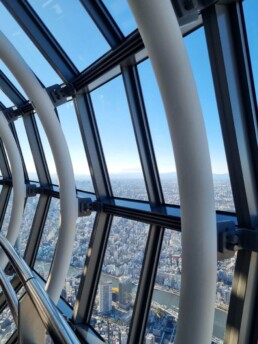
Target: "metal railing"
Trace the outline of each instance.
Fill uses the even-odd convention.
[[[13,288],[10,282],[4,273],[2,269],[0,269],[0,283],[13,316],[15,322],[18,329],[19,343],[31,343],[36,341],[37,343],[42,342],[45,331],[46,330],[55,343],[80,343],[80,342],[68,324],[58,310],[53,302],[39,283],[25,262],[16,252],[13,247],[5,237],[0,233],[0,245],[8,258],[26,291],[26,297],[21,301],[19,301]],[[33,314],[34,315],[30,317],[28,313]],[[29,329],[30,333],[27,332]]]

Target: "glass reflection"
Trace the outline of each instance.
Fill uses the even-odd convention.
[[[98,288],[98,292],[95,300],[95,304],[91,320],[93,326],[108,343],[126,343],[133,310],[136,293],[139,281],[144,254],[149,227],[148,225],[127,219],[119,218],[114,218],[110,233]]]

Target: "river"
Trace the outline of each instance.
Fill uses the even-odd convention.
[[[165,305],[168,308],[175,309],[179,307],[179,295],[174,293],[163,290],[154,289],[153,300],[161,305]],[[227,312],[224,311],[217,308],[215,308],[215,316],[213,330],[213,336],[214,336],[220,339],[224,339],[224,332],[226,324],[227,316]],[[119,282],[117,278],[113,276],[107,274],[101,273],[101,281],[111,280],[113,287],[118,287]],[[43,261],[37,262],[39,270],[48,271],[50,267],[50,263],[42,262]],[[70,266],[68,276],[74,276],[81,272],[81,269],[74,267]],[[136,294],[136,286],[134,290]]]
[[[153,298],[153,300],[161,305],[165,305],[168,308],[174,309],[174,310],[179,307],[179,295],[178,295],[174,293],[162,290],[154,289]],[[224,332],[226,324],[227,316],[227,312],[224,311],[217,308],[215,308],[215,316],[213,330],[213,336],[218,337],[216,338],[223,339],[224,337]],[[118,283],[118,278],[108,275],[102,273],[101,278],[102,281],[109,280],[111,280],[114,287],[118,287],[119,281]]]

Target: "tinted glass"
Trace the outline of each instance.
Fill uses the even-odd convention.
[[[61,79],[59,77],[41,54],[21,28],[9,13],[0,1],[0,28],[6,36],[19,52],[21,55],[41,81],[47,86],[58,83],[61,83]]]
[[[146,243],[148,234],[149,226],[145,224],[121,218],[114,218],[110,233],[98,288],[98,292],[96,296],[94,309],[92,314],[91,323],[104,339],[115,343],[126,343],[134,305],[135,298],[139,281]]]
[[[147,194],[146,190],[135,138],[124,88],[121,76],[119,76],[91,93],[95,113],[107,165],[110,176],[113,191],[114,195],[120,197],[133,198],[147,200]]]
[[[32,5],[48,28],[52,33],[80,71],[84,69],[107,51],[109,50],[109,46],[86,11],[78,0],[71,1],[69,0],[59,1],[55,0],[51,1],[40,0],[29,0],[30,4]]]

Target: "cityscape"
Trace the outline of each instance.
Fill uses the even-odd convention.
[[[118,344],[127,342],[130,324],[132,318],[134,305],[141,272],[149,229],[149,225],[139,222],[114,216],[110,232],[100,279],[91,320],[91,324],[107,343]],[[152,299],[152,303],[146,327],[145,344],[153,343],[170,344],[174,343],[178,313],[181,278],[181,237],[180,233],[166,228],[164,236]],[[73,254],[70,267],[64,287],[62,295],[70,305],[74,306],[95,218],[95,212],[89,216],[77,218],[76,229]],[[223,338],[234,270],[234,258],[218,262],[214,329],[213,334],[213,343],[223,343]],[[35,271],[46,280],[48,275],[52,260],[58,235],[60,211],[59,199],[52,198],[51,203],[34,267]],[[133,199],[147,200],[147,195],[143,180],[135,179],[119,179],[111,181],[115,196]],[[21,256],[24,254],[39,196],[28,198],[25,208],[22,228],[16,244],[16,249]],[[229,180],[225,178],[217,178],[214,182],[216,209],[226,211],[234,211],[233,199]],[[169,204],[180,204],[178,189],[176,179],[162,179],[165,202]],[[6,342],[15,327],[8,310],[0,315],[0,343]],[[11,208],[9,203],[2,228],[2,232],[6,233],[8,226]],[[90,182],[77,180],[77,187],[88,191],[91,186]]]

